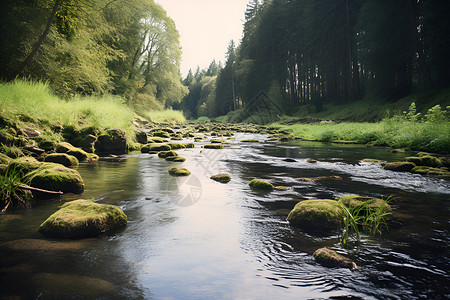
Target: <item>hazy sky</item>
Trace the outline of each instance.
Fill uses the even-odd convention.
[[[167,12],[168,16],[173,19],[180,34],[180,40],[183,52],[182,56],[181,69],[183,79],[187,74],[189,69],[195,70],[199,64],[201,69],[207,68],[212,60],[216,58],[216,62],[225,61],[225,53],[230,40],[234,39],[237,45],[242,35],[244,14],[248,0],[156,0]]]

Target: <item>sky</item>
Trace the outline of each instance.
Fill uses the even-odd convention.
[[[181,65],[181,72],[183,79],[191,68],[194,72],[199,65],[201,69],[207,68],[214,58],[218,62],[225,63],[225,53],[230,40],[234,40],[237,45],[242,37],[244,14],[248,0],[156,0],[167,12],[168,16],[173,19],[180,34],[180,42],[183,50]]]

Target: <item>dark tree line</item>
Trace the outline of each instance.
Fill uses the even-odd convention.
[[[261,91],[281,96],[274,100],[287,107],[309,103],[320,106],[323,101],[350,102],[371,94],[383,100],[395,100],[417,91],[444,88],[450,86],[450,1],[444,0],[251,0],[247,7],[242,42],[232,51],[229,47],[227,61],[218,75],[215,93],[215,108],[210,116],[222,115],[246,105]]]

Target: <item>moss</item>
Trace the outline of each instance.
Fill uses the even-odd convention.
[[[210,141],[212,144],[222,144],[226,142],[222,140],[218,140],[214,139]]]
[[[182,146],[183,144],[184,148],[189,148],[187,149],[191,148],[194,148],[195,147],[194,143],[183,143]]]
[[[167,139],[171,138],[171,136],[168,132],[164,131],[154,131],[156,132],[152,132],[153,137],[167,138]]]
[[[415,155],[418,157],[429,156],[431,156],[431,154],[427,152],[419,152]]]
[[[303,229],[314,232],[319,232],[325,235],[329,229],[330,230],[341,228],[343,224],[343,218],[345,215],[345,210],[343,204],[340,202],[333,200],[323,199],[325,200],[308,200],[299,202],[289,214],[287,219],[291,225],[297,226]]]
[[[305,161],[308,163],[312,163],[313,164],[319,162],[317,160],[310,158],[309,158]]]
[[[351,260],[327,248],[323,248],[316,250],[313,254],[313,256],[318,263],[324,266],[329,267],[340,267],[344,268],[357,269],[357,267],[355,263]]]
[[[169,151],[172,149],[170,145],[162,143],[151,143],[146,145],[145,145],[141,148],[141,152],[144,153],[148,153],[156,151],[160,152],[161,151]]]
[[[56,147],[56,152],[61,153],[65,153],[69,155],[75,156],[80,162],[82,162],[86,161],[88,157],[88,153],[83,150],[79,148],[75,147],[69,143],[65,142],[61,142],[63,143],[58,143]]]
[[[289,187],[283,186],[277,186],[274,188],[280,191],[286,191],[290,189]]]
[[[210,179],[211,179],[218,182],[223,183],[227,183],[232,180],[231,179],[230,175],[225,173],[221,173],[210,177]]]
[[[363,159],[362,162],[370,163],[374,163],[381,162],[381,160],[375,159]]]
[[[438,167],[442,166],[443,164],[441,160],[435,157],[431,156],[424,156],[418,157],[419,156],[415,157],[408,157],[407,156],[406,161],[411,162],[418,166]]]
[[[417,166],[415,167],[410,171],[413,173],[419,174],[421,175],[425,175],[429,172],[435,168],[424,166]]]
[[[183,149],[186,148],[184,144],[178,143],[167,143],[171,148],[173,150]]]
[[[127,224],[127,217],[119,207],[111,205],[98,204],[88,200],[78,200],[66,203],[56,212],[40,225],[39,230],[44,236],[63,238],[78,238],[94,236],[122,227]]]
[[[186,160],[185,158],[178,156],[168,156],[170,157],[166,157],[165,160],[169,161],[178,162],[185,162]]]
[[[404,149],[394,149],[390,152],[395,153],[404,153],[407,151]]]
[[[0,154],[0,164],[4,164],[7,165],[13,160],[10,157],[5,154],[1,153]]]
[[[174,167],[170,168],[169,171],[168,171],[170,175],[178,177],[179,176],[188,176],[192,173],[190,171],[183,167]]]
[[[443,165],[443,166],[448,167],[450,167],[450,157],[439,157],[439,158],[441,161]]]
[[[270,183],[267,182],[263,180],[258,179],[254,179],[249,183],[250,187],[251,187],[255,189],[266,190],[273,190],[274,188],[274,186]]]
[[[434,176],[447,179],[450,179],[450,172],[446,170],[440,169],[432,169],[426,174],[429,176]]]
[[[58,164],[50,163],[42,163],[42,165],[37,169],[30,173],[26,176],[29,181],[30,186],[47,190],[54,191],[60,191],[66,193],[70,193],[81,194],[84,190],[84,183],[78,171],[64,167]]]
[[[169,151],[163,151],[159,152],[158,156],[161,158],[165,158],[170,157],[178,156],[178,155],[175,151],[171,150]]]
[[[385,170],[395,171],[400,172],[409,172],[416,166],[414,163],[410,162],[393,162],[389,163],[383,163],[382,165]]]
[[[78,159],[74,156],[63,153],[54,153],[46,156],[44,160],[46,162],[50,162],[60,164],[66,167],[77,166],[79,163]]]
[[[259,143],[259,140],[253,139],[248,139],[246,140],[241,140],[241,142],[246,143]]]
[[[207,144],[203,147],[206,149],[223,149],[223,145],[221,144]]]
[[[11,161],[8,168],[12,170],[13,169],[14,169],[19,172],[21,172],[25,174],[37,169],[42,166],[42,163],[36,160],[35,158],[26,156],[28,157],[20,157],[15,159]]]
[[[148,139],[148,143],[166,143],[167,141],[166,139],[159,137],[149,137]]]
[[[346,196],[339,199],[339,203],[340,202],[344,205],[349,208],[353,208],[362,204],[367,203],[370,210],[375,211],[382,207],[385,212],[391,212],[392,210],[391,206],[388,204],[382,199],[377,198],[373,197],[366,197],[354,195],[350,196]],[[360,212],[363,213],[365,212]]]

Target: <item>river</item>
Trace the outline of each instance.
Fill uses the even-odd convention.
[[[39,225],[62,204],[57,200],[41,201],[28,210],[19,210],[0,217],[0,286],[2,299],[427,299],[448,299],[450,294],[449,251],[450,182],[446,180],[383,170],[377,163],[361,163],[362,158],[371,158],[391,161],[402,160],[406,154],[393,154],[388,148],[301,142],[280,143],[276,142],[242,143],[243,139],[267,140],[267,136],[252,134],[237,134],[223,150],[209,150],[199,147],[206,142],[197,143],[194,149],[176,150],[187,159],[183,164],[168,162],[150,154],[135,154],[103,159],[95,164],[82,164],[78,168],[87,186],[83,195],[63,195],[61,202],[83,198],[120,206],[128,216],[128,225],[122,230],[113,234],[82,240],[56,240],[44,238],[37,231]],[[322,237],[313,236],[289,225],[285,217],[294,204],[290,199],[333,199],[352,194],[387,198],[393,194],[394,219],[390,224],[390,230],[381,236],[363,235],[360,244],[352,240],[348,249],[341,247],[339,234]],[[357,271],[322,267],[313,260],[312,253],[325,245],[353,259],[359,267]],[[290,189],[263,193],[252,190],[247,184],[254,178],[262,178],[278,186],[285,186]],[[193,173],[190,177],[172,178],[167,171],[173,165],[183,165]],[[326,180],[318,182],[298,182],[295,178],[340,175],[344,180]],[[215,182],[208,177],[222,172],[229,173],[232,179],[227,185]],[[318,163],[308,163],[307,158],[316,159]],[[296,161],[285,162],[286,157]]]

